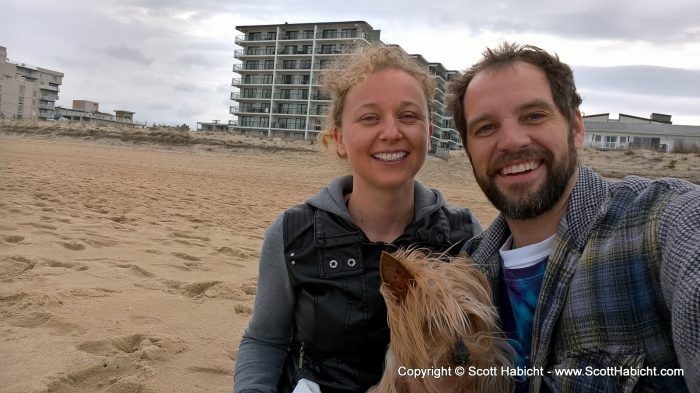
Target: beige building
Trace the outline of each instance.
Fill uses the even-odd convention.
[[[56,107],[56,117],[62,120],[76,121],[95,124],[118,126],[145,127],[145,122],[138,122],[134,121],[134,112],[122,110],[114,110],[115,114],[104,113],[99,111],[99,103],[86,100],[73,100],[72,109]]]
[[[232,85],[237,89],[231,93],[231,98],[235,103],[230,109],[230,113],[236,116],[236,120],[229,121],[229,131],[239,134],[266,137],[278,137],[294,139],[314,139],[321,130],[326,111],[331,102],[320,90],[320,73],[330,66],[331,61],[338,56],[346,56],[345,49],[354,45],[380,42],[380,32],[364,21],[239,26],[235,28],[245,34],[235,37],[235,43],[243,48],[234,52],[234,58],[242,62],[233,65],[233,71],[241,76],[232,79]],[[434,134],[432,144],[434,153],[444,150],[461,148],[461,141],[445,112],[445,84],[454,71],[447,70],[439,63],[431,63],[419,55],[411,55],[429,68],[437,83],[435,109],[433,115]],[[198,123],[200,129],[216,129],[213,123]]]
[[[62,83],[63,73],[26,64],[8,61],[6,47],[0,47],[0,117],[6,118],[53,119],[55,111],[55,103],[58,99],[59,88]]]
[[[617,119],[610,117],[609,113],[582,116],[585,130],[584,145],[608,150],[625,149],[644,149],[668,152],[700,151],[700,126],[684,125],[674,125],[671,121],[671,115],[654,113],[648,118],[628,115],[620,113]]]

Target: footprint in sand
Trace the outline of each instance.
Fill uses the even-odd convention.
[[[138,275],[143,277],[147,277],[151,278],[156,276],[155,274],[134,264],[116,264],[117,267],[127,269]]]
[[[28,258],[21,256],[5,256],[0,259],[0,279],[5,280],[13,278],[18,276],[32,269],[36,266],[37,262]]]
[[[171,253],[171,255],[175,256],[175,257],[189,261],[194,261],[192,262],[200,261],[201,259],[197,257],[193,256],[183,253],[175,252],[177,253]]]
[[[24,238],[23,236],[19,236],[15,235],[13,236],[7,236],[3,237],[3,239],[5,242],[12,243],[18,243],[25,239]]]
[[[88,269],[87,265],[81,263],[69,262],[64,262],[52,260],[44,258],[46,265],[50,267],[60,267],[78,271],[84,271]]]
[[[86,247],[83,245],[74,241],[70,242],[59,242],[63,247],[69,250],[76,251],[80,251],[85,250]]]

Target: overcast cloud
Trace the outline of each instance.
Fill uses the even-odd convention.
[[[6,46],[11,60],[60,71],[65,74],[58,104],[70,108],[73,99],[97,101],[104,112],[122,109],[136,112],[136,120],[150,123],[187,124],[194,128],[197,121],[228,120],[234,117],[229,114],[233,58],[236,25],[363,20],[380,30],[383,42],[400,45],[411,53],[420,53],[431,62],[441,62],[449,69],[463,69],[478,60],[483,49],[505,40],[534,44],[555,52],[575,69],[577,83],[585,100],[581,108],[586,114],[604,113],[646,116],[653,112],[672,114],[674,123],[700,125],[700,14],[700,3],[696,0],[669,0],[663,2],[644,0],[562,2],[558,0],[503,1],[443,0],[438,2],[409,0],[400,2],[357,0],[353,2],[313,1],[115,0],[87,1],[70,0],[49,2],[26,0],[10,0],[3,3],[3,22],[0,26],[0,46]]]

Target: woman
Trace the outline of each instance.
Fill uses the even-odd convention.
[[[379,257],[381,251],[416,245],[440,252],[482,231],[470,210],[449,208],[438,191],[428,189],[414,180],[429,151],[432,131],[430,116],[435,82],[428,72],[397,47],[370,46],[349,57],[348,63],[325,76],[325,87],[333,96],[326,129],[318,136],[323,146],[335,148],[337,155],[348,162],[352,175],[337,179],[304,204],[289,209],[272,224],[266,235],[261,254],[259,279],[253,315],[240,343],[235,374],[235,392],[291,392],[299,382],[317,384],[323,392],[364,392],[380,379],[389,338],[385,305],[380,294]],[[450,250],[459,251],[460,244]]]

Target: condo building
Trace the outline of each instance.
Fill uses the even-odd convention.
[[[229,130],[237,134],[265,137],[278,137],[292,139],[314,139],[321,129],[330,100],[320,89],[322,71],[330,67],[332,60],[339,56],[348,56],[346,49],[355,45],[380,42],[380,32],[364,21],[237,26],[237,30],[244,34],[235,38],[235,43],[243,48],[234,52],[234,58],[241,61],[233,65],[233,71],[240,75],[232,79],[232,86],[238,89],[231,93],[231,99],[236,103],[230,107],[230,113],[236,116],[236,120],[229,121]],[[433,152],[461,148],[461,141],[445,112],[446,82],[456,72],[447,70],[439,63],[430,63],[419,55],[412,55],[415,59],[429,68],[437,83],[432,121],[434,131],[432,144]],[[207,123],[202,123],[202,129],[206,129]]]
[[[53,119],[55,111],[55,103],[58,99],[59,88],[62,83],[63,73],[22,63],[8,61],[6,48],[0,46],[0,118]]]

